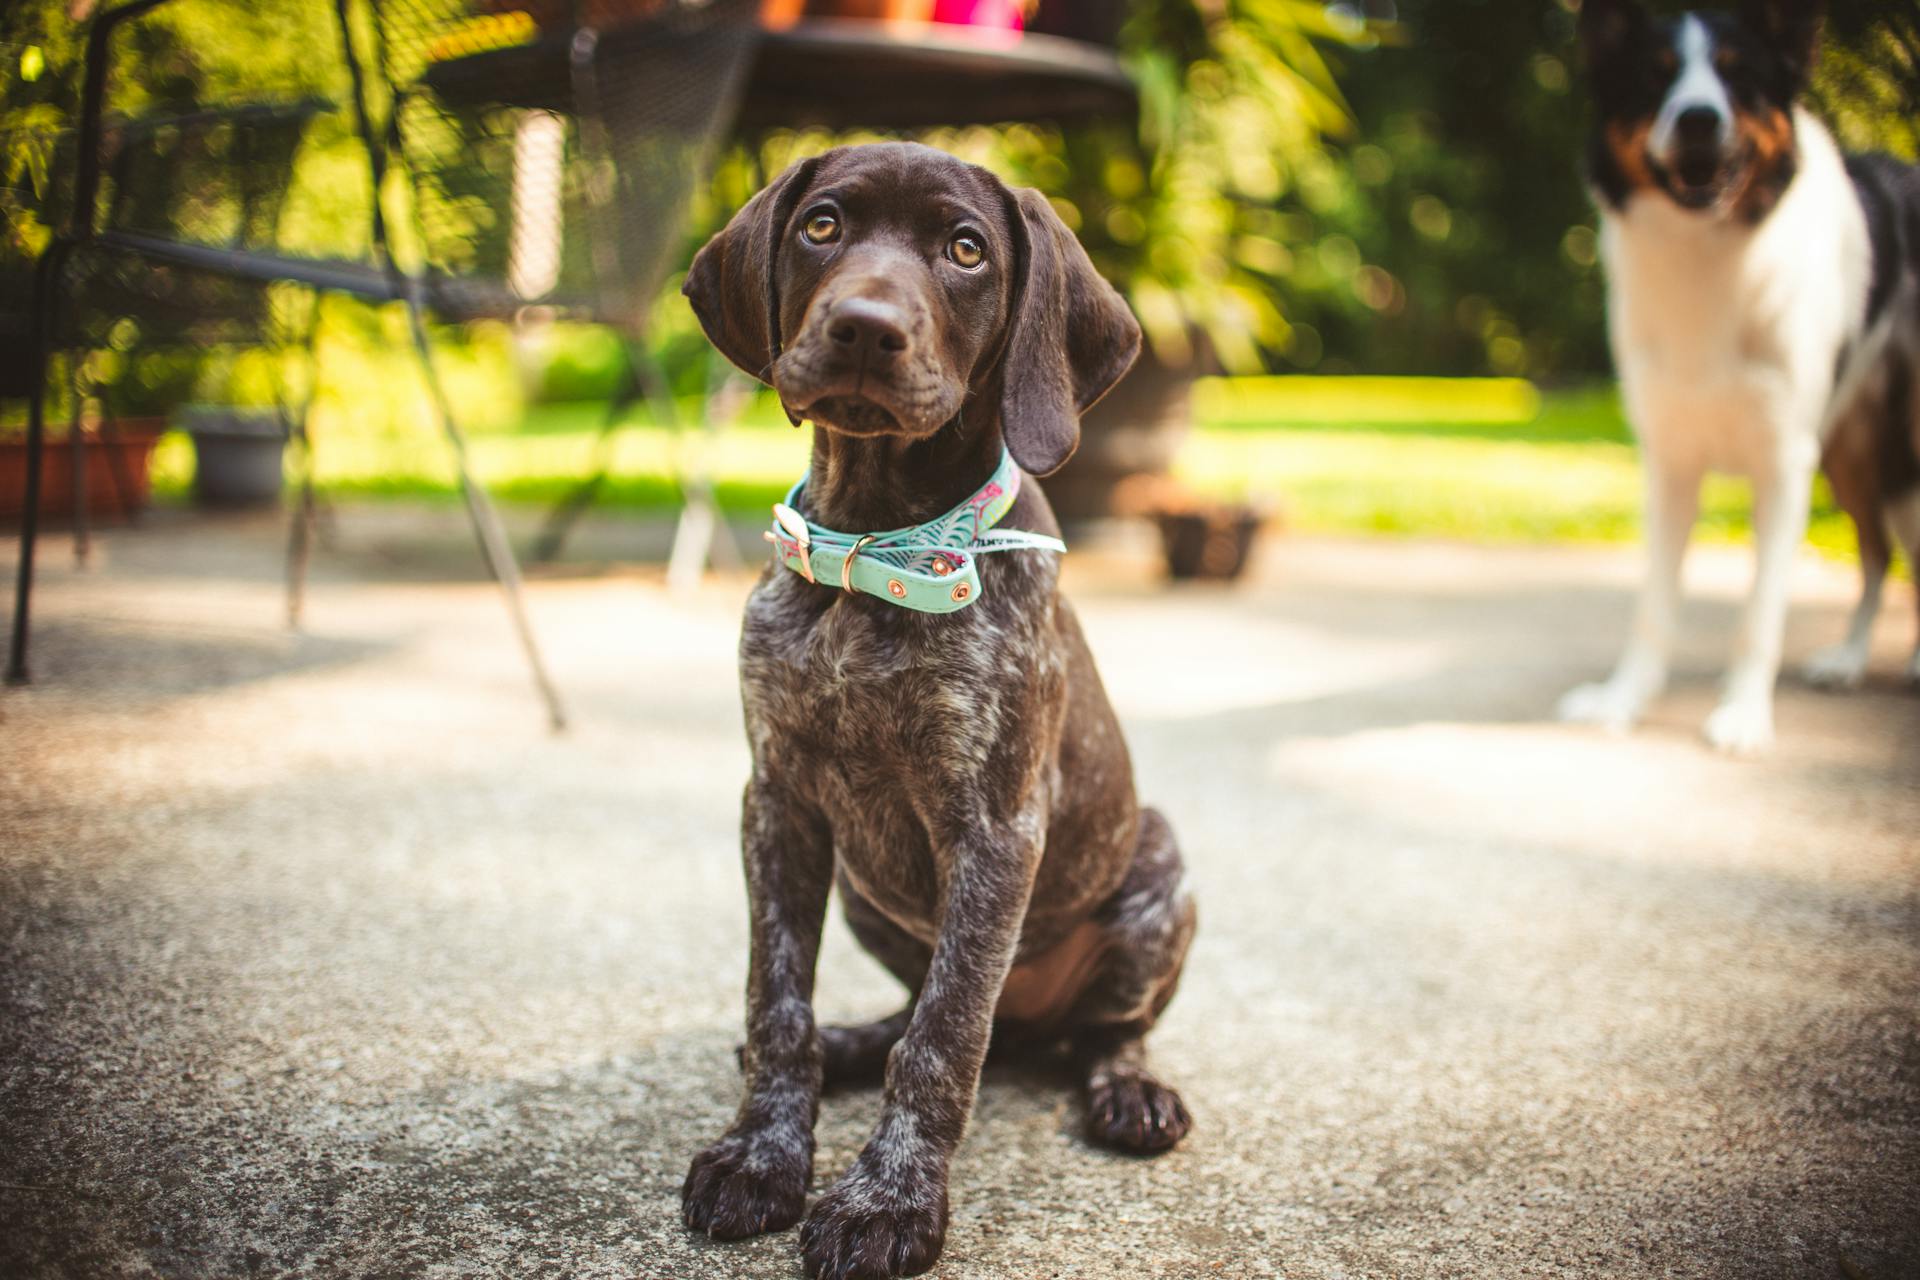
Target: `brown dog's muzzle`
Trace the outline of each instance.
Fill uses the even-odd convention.
[[[917,437],[935,432],[957,412],[965,396],[964,375],[945,366],[931,307],[919,282],[905,273],[906,264],[876,254],[870,261],[841,268],[820,284],[791,346],[776,363],[773,382],[788,408],[830,429],[853,435],[897,434]]]

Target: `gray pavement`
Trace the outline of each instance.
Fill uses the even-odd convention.
[[[1089,1149],[1070,1088],[1044,1065],[992,1066],[955,1169],[945,1277],[1920,1276],[1920,703],[1897,680],[1912,625],[1904,583],[1881,630],[1870,687],[1844,697],[1783,685],[1778,749],[1755,763],[1718,759],[1697,742],[1746,568],[1731,550],[1696,557],[1680,682],[1639,736],[1620,740],[1543,722],[1559,691],[1604,669],[1625,625],[1633,552],[1271,539],[1253,581],[1231,591],[1158,587],[1142,547],[1121,533],[1075,553],[1067,576],[1134,748],[1143,794],[1172,817],[1198,884],[1202,931],[1155,1050],[1198,1120],[1181,1150],[1147,1163]],[[0,695],[0,1276],[797,1276],[795,1233],[721,1246],[685,1234],[676,1195],[688,1158],[730,1118],[746,946],[735,810],[746,763],[732,668],[742,575],[675,598],[651,571],[604,563],[645,539],[611,521],[589,532],[589,567],[534,582],[530,600],[577,726],[548,737],[494,595],[473,574],[456,511],[345,510],[301,636],[280,629],[275,525],[166,515],[145,532],[110,534],[88,572],[48,545],[36,685]],[[821,967],[819,1009],[836,1020],[889,1011],[897,992],[835,923]],[[1800,566],[1789,652],[1800,657],[1839,634],[1849,575],[1811,560]],[[877,1094],[848,1091],[822,1105],[816,1188],[849,1164],[876,1115]]]

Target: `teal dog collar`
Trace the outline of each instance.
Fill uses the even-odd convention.
[[[797,508],[806,482],[804,477],[791,488],[784,502],[773,505],[773,527],[763,535],[774,547],[778,562],[812,582],[875,596],[906,608],[929,613],[951,613],[974,603],[981,593],[977,556],[992,552],[1032,548],[1062,553],[1067,549],[1060,539],[1031,532],[993,529],[1015,502],[1022,474],[1005,448],[994,475],[967,501],[929,522],[883,533],[849,534],[825,528],[802,517]]]

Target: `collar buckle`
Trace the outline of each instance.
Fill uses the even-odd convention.
[[[811,564],[811,535],[807,522],[799,513],[786,503],[774,503],[772,510],[776,523],[796,544],[802,573],[809,583],[817,583]]]
[[[855,594],[852,576],[855,560],[865,546],[877,540],[877,535],[867,533],[858,539],[847,553],[842,565],[841,574],[841,584],[845,593]]]

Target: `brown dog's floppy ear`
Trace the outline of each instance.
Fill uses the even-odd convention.
[[[708,338],[732,363],[763,382],[770,382],[772,363],[780,352],[779,301],[775,272],[779,243],[798,200],[810,184],[819,157],[795,163],[767,187],[761,190],[696,254],[682,288]]]
[[[1044,197],[1032,188],[1009,191],[1009,215],[1018,253],[1003,368],[1002,419],[1004,438],[1015,460],[1032,475],[1045,475],[1059,468],[1071,456],[1079,441],[1079,415],[1099,400],[1132,365],[1142,345],[1140,327],[1122,297],[1098,274],[1087,254]]]

